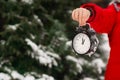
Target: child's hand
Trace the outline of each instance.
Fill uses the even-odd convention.
[[[90,11],[84,8],[76,8],[78,9],[74,9],[72,13],[72,19],[78,22],[79,22],[79,26],[83,26],[87,24],[86,23],[90,16]]]

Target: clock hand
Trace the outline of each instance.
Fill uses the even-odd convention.
[[[82,46],[84,44],[85,40],[86,39],[82,38]]]

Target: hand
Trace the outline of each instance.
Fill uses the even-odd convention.
[[[72,13],[72,19],[78,22],[79,22],[79,26],[85,26],[88,19],[89,19],[90,15],[90,11],[84,8],[76,8],[78,9],[74,9]]]

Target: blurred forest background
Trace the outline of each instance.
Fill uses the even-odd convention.
[[[100,43],[99,47],[96,53],[90,57],[83,55],[79,56],[75,54],[71,47],[71,41],[74,35],[75,29],[75,28],[78,24],[74,21],[71,18],[71,14],[72,10],[76,8],[85,3],[89,2],[89,0],[0,0],[0,80],[104,80],[105,67],[106,67],[108,56],[109,51],[108,40],[106,36],[107,35],[98,35],[100,42]],[[92,0],[90,1],[94,2],[102,7],[106,7],[110,1],[108,0]]]

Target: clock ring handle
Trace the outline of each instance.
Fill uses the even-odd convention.
[[[81,26],[76,27],[76,31],[78,32],[82,32],[87,31],[91,28],[89,23],[85,24],[87,25]]]

